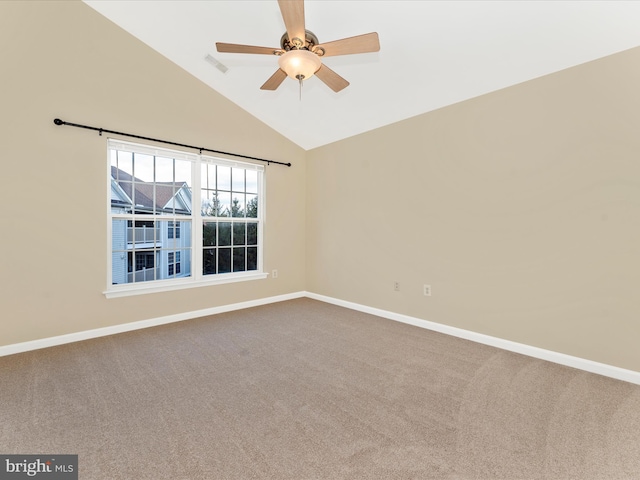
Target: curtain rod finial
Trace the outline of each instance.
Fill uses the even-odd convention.
[[[61,119],[57,118],[54,119],[54,124],[59,125],[63,125],[64,123]]]

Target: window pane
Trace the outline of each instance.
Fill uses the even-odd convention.
[[[133,186],[134,185],[130,182],[121,181],[117,184],[125,195],[125,199],[124,197],[118,204],[125,205],[125,213],[132,213],[132,206],[135,205],[135,200]],[[116,206],[114,204],[112,199],[112,206]]]
[[[173,216],[176,212],[181,210],[181,203],[175,197],[179,189],[172,184],[166,185],[157,184],[156,189],[155,206],[157,215],[169,215]]]
[[[258,199],[257,195],[246,195],[247,202],[246,207],[246,217],[251,218],[258,218]]]
[[[233,245],[245,245],[246,239],[246,224],[242,223],[233,223]]]
[[[257,270],[257,247],[248,247],[247,250],[247,270]]]
[[[257,224],[253,223],[248,223],[247,226],[247,245],[257,245]]]
[[[233,272],[241,271],[246,271],[245,262],[245,247],[239,247],[241,248],[235,247],[237,248],[233,248]]]
[[[203,254],[203,275],[216,274],[216,263],[217,253],[215,248],[210,249],[204,249]]]
[[[112,158],[112,166],[115,166],[120,172],[126,175],[120,175],[120,179],[117,175],[115,176],[116,180],[130,180],[133,175],[133,168],[132,153],[112,150],[113,153]]]
[[[216,246],[217,230],[217,224],[213,222],[205,222],[203,225],[203,246]]]
[[[217,166],[217,189],[222,190],[231,191],[231,168],[224,166]]]
[[[218,202],[217,197],[213,191],[203,189],[201,192],[201,214],[204,216],[217,216]]]
[[[149,155],[137,153],[133,155],[133,169],[135,180],[133,181],[148,182],[153,182],[154,178],[154,157]]]
[[[176,205],[175,198],[176,189],[173,183],[168,183],[164,184],[158,183],[155,186],[155,197],[151,197],[151,202],[155,207],[155,213],[159,215],[173,215],[175,206]]]
[[[254,170],[246,170],[246,193],[258,193],[258,187],[257,189],[258,181],[258,172]]]
[[[191,249],[184,249],[175,252],[175,273],[176,277],[186,277],[191,276]]]
[[[133,196],[132,198],[134,206],[134,213],[147,214],[154,214],[154,184],[141,181],[135,181],[132,186],[133,192]]]
[[[193,166],[192,162],[184,160],[175,160],[174,196],[171,200],[177,214],[190,215],[192,210],[192,174],[191,170]]]
[[[173,159],[161,157],[156,157],[156,176],[155,178],[156,182],[174,183],[174,168]]]
[[[231,272],[231,248],[218,248],[218,273],[227,273]]]
[[[207,189],[216,190],[216,169],[215,165],[208,164],[204,162],[201,167],[201,187]]]
[[[191,170],[193,163],[187,160],[183,160],[175,159],[175,175],[174,182],[180,186],[184,185],[190,188],[192,185],[192,175]]]
[[[219,222],[218,225],[218,245],[223,246],[231,246],[231,223],[227,222]]]
[[[231,210],[232,217],[245,217],[245,212],[244,195],[234,193],[233,195],[234,197],[232,201]]]
[[[232,190],[236,192],[243,192],[244,194],[245,188],[245,170],[241,168],[232,168]]]
[[[231,217],[231,192],[219,192],[217,197],[218,201],[218,216],[223,217]]]
[[[154,250],[143,250],[141,251],[136,251],[129,255],[128,256],[128,274],[127,283],[133,283],[146,282],[156,280],[156,268],[155,263],[156,254]]]

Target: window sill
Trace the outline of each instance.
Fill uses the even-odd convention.
[[[247,281],[258,280],[266,278],[269,274],[261,272],[248,274],[244,273],[240,274],[234,273],[216,275],[216,278],[211,279],[193,280],[190,276],[184,279],[161,281],[155,281],[152,285],[143,283],[131,285],[113,286],[102,293],[108,298],[114,298],[139,295],[194,288]]]

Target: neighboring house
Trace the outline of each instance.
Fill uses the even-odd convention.
[[[111,213],[170,216],[172,219],[155,219],[135,220],[135,226],[133,220],[114,220],[112,227],[112,284],[120,284],[191,276],[191,223],[190,218],[180,222],[179,216],[191,216],[192,190],[186,183],[176,184],[169,182],[145,182],[115,167],[111,167]]]

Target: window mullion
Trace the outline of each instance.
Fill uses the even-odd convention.
[[[202,156],[198,156],[195,161],[192,171],[192,220],[191,224],[192,228],[192,249],[191,256],[192,260],[191,271],[192,276],[197,280],[203,279],[203,247],[202,243],[203,233],[203,218],[201,210],[202,200],[201,189],[202,183],[201,177],[202,167]]]

